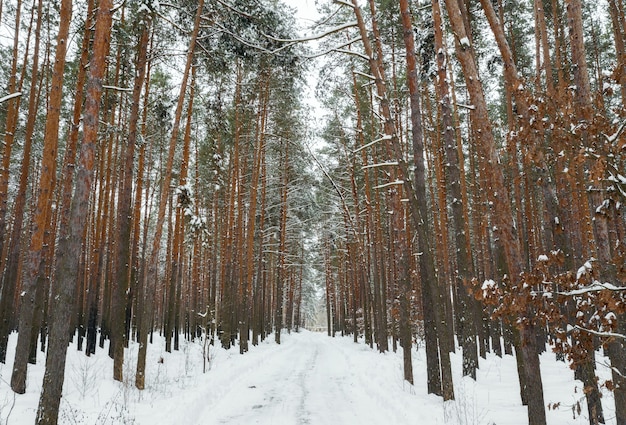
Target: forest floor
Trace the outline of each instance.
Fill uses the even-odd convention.
[[[166,354],[163,340],[157,337],[148,350],[146,390],[138,392],[133,385],[137,346],[133,344],[126,354],[124,383],[112,380],[112,363],[105,350],[98,350],[95,356],[87,357],[70,346],[60,418],[60,424],[185,424],[286,424],[334,425],[347,424],[387,424],[522,425],[527,423],[526,412],[520,401],[515,359],[511,356],[498,357],[490,354],[480,364],[477,381],[461,377],[461,352],[452,355],[456,401],[443,403],[442,398],[426,394],[425,355],[423,347],[413,351],[415,387],[403,382],[402,351],[380,354],[363,343],[355,344],[351,338],[330,338],[325,334],[302,331],[283,335],[281,346],[267,340],[241,357],[237,346],[229,351],[212,346],[207,371],[203,373],[203,350],[201,342],[181,342],[181,351]],[[560,408],[548,410],[548,425],[588,424],[581,383],[574,380],[572,371],[548,351],[541,358],[546,403],[560,403]],[[27,394],[15,396],[9,386],[14,346],[17,338],[13,333],[6,365],[0,364],[0,425],[33,424],[43,375],[43,354],[38,360],[38,364],[29,368]],[[605,392],[603,399],[607,424],[614,424],[613,396]],[[600,359],[598,366],[598,374],[606,380],[609,372]],[[581,409],[580,415],[572,409],[579,400]]]

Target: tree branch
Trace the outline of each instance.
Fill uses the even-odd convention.
[[[306,59],[312,59],[325,55],[329,53],[335,52],[354,43],[362,40],[361,36],[356,38],[352,39],[351,39],[346,42],[342,44],[326,50],[321,52],[310,55],[305,56]]]
[[[573,329],[574,329],[589,333],[593,335],[601,337],[614,338],[626,339],[626,335],[620,334],[621,333],[607,332],[600,332],[585,328],[578,325],[577,325],[572,328]]]
[[[10,94],[0,98],[0,103],[1,103],[5,102],[14,98],[20,97],[22,94],[22,92],[17,92]]]
[[[349,28],[356,27],[358,22],[353,21],[352,22],[348,22],[338,26],[330,29],[322,33],[316,34],[306,37],[299,38],[293,39],[285,39],[279,38],[266,34],[264,36],[274,41],[281,42],[295,43],[302,42],[306,42],[320,39],[325,37],[329,35]]]
[[[564,292],[557,292],[558,295],[573,296],[580,295],[592,292],[596,292],[604,290],[616,291],[626,291],[626,287],[618,287],[609,283],[602,283],[597,281],[592,284],[586,287],[570,291]]]

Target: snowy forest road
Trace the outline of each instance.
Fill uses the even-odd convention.
[[[303,335],[294,335],[299,342],[283,344],[282,349],[268,352],[254,364],[242,365],[229,373],[223,382],[215,382],[213,388],[215,392],[208,399],[208,404],[199,416],[198,424],[367,424],[389,423],[395,412],[402,412],[406,407],[395,405],[394,400],[387,399],[374,382],[369,381],[367,371],[369,365],[352,361],[348,352],[325,335],[307,332]]]
[[[481,361],[477,381],[462,377],[462,355],[458,352],[451,355],[455,384],[455,401],[443,403],[442,398],[427,393],[425,354],[422,345],[412,352],[416,385],[412,386],[403,381],[402,350],[382,354],[366,345],[361,338],[357,345],[350,337],[329,338],[326,334],[303,331],[283,336],[281,345],[275,344],[272,335],[242,356],[237,347],[226,350],[218,346],[211,347],[210,368],[203,374],[203,341],[182,341],[180,349],[167,354],[163,338],[156,335],[148,353],[149,370],[146,389],[141,391],[134,388],[133,368],[139,344],[131,343],[126,361],[125,382],[115,382],[109,374],[113,364],[105,349],[88,358],[74,347],[69,352],[60,424],[211,425],[227,424],[232,425],[268,424],[277,425],[415,425],[527,425],[526,407],[521,404],[515,357],[490,354]],[[556,360],[553,353],[542,354],[542,372],[547,403],[561,403],[561,407],[549,409],[548,425],[581,425],[589,423],[584,403],[581,415],[573,415],[572,410],[583,397],[581,383],[573,380],[573,373],[567,364]],[[0,423],[11,425],[31,425],[34,421],[44,370],[41,360],[29,370],[28,392],[15,398],[5,378],[11,371],[12,364],[0,365]],[[607,425],[616,425],[611,394],[605,392]],[[610,379],[610,369],[599,367],[598,372],[603,379]],[[12,355],[17,337],[13,333],[9,346]]]

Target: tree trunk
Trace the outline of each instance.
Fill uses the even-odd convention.
[[[15,290],[18,284],[18,274],[20,258],[20,250],[26,200],[33,137],[39,102],[39,95],[42,85],[39,81],[39,57],[41,28],[43,19],[42,14],[43,0],[38,0],[37,17],[35,32],[35,41],[31,74],[31,82],[29,94],[29,103],[22,155],[22,162],[18,189],[13,213],[14,219],[8,250],[8,257],[0,285],[0,362],[5,363],[8,338],[13,322]]]
[[[81,53],[76,80],[76,89],[74,99],[74,106],[72,120],[63,160],[63,172],[61,180],[60,197],[61,198],[59,211],[60,221],[60,228],[66,228],[69,222],[70,208],[72,196],[73,182],[76,159],[76,154],[83,108],[83,102],[85,97],[84,92],[90,56],[90,45],[93,28],[93,12],[95,5],[95,0],[90,0],[88,3],[87,12],[85,20],[85,28],[81,48]]]
[[[473,50],[466,32],[463,17],[457,3],[452,0],[445,0],[452,29],[455,36],[457,57],[461,63],[472,105],[475,108],[471,110],[472,122],[479,139],[477,149],[484,162],[484,169],[487,174],[487,194],[489,201],[493,203],[493,215],[497,231],[497,235],[503,246],[511,281],[514,285],[519,283],[520,275],[523,269],[523,256],[515,230],[510,200],[504,181],[502,170],[498,165],[498,161],[495,143],[482,86],[477,70]],[[529,403],[528,407],[529,425],[545,425],[546,421],[543,394],[535,337],[531,324],[522,324],[520,331],[524,361],[524,366],[529,387]]]
[[[617,80],[620,84],[622,101],[622,107],[626,109],[626,49],[625,45],[626,41],[626,28],[623,28],[620,23],[620,19],[618,7],[616,0],[608,0],[609,9],[610,13],[613,31],[617,60],[616,68],[614,72]]]
[[[270,74],[261,71],[262,79],[266,82],[262,85],[259,103],[260,116],[257,121],[256,142],[253,156],[252,177],[249,185],[250,189],[248,212],[248,221],[246,227],[246,251],[245,262],[246,266],[244,278],[243,299],[243,318],[240,348],[242,354],[248,350],[248,330],[250,327],[250,317],[252,317],[253,305],[254,259],[258,196],[262,162],[265,150],[265,130],[268,109],[267,105],[269,101],[269,88]]]
[[[132,222],[133,218],[131,214],[135,147],[137,139],[140,100],[146,73],[147,56],[151,19],[150,15],[142,15],[139,25],[142,29],[137,48],[137,54],[136,69],[129,120],[129,128],[123,160],[122,179],[118,189],[118,217],[117,226],[119,233],[117,240],[115,256],[115,272],[112,309],[112,342],[114,346],[114,367],[113,374],[114,380],[123,381],[124,344],[125,336],[125,316],[126,300],[132,264],[130,254]]]
[[[56,281],[53,289],[51,310],[53,314],[50,326],[50,345],[48,350],[42,391],[37,413],[37,424],[42,425],[53,425],[57,423],[65,371],[66,353],[70,337],[70,317],[72,310],[69,306],[73,305],[74,295],[81,254],[83,236],[89,209],[89,197],[93,190],[92,186],[96,142],[97,144],[102,81],[106,66],[106,59],[109,49],[113,4],[112,0],[102,0],[99,4],[95,27],[93,50],[90,66],[83,122],[83,139],[81,145],[80,158],[75,190],[71,205],[70,224],[69,229],[62,229],[56,267]]]
[[[443,309],[442,298],[439,290],[435,273],[433,254],[430,247],[425,189],[425,176],[423,159],[423,153],[415,155],[421,159],[415,164],[416,187],[414,187],[409,177],[408,168],[403,156],[395,130],[395,125],[391,112],[385,86],[385,78],[382,72],[381,58],[377,61],[368,37],[368,33],[360,9],[356,0],[352,0],[353,7],[364,46],[366,55],[369,59],[370,70],[375,79],[377,94],[380,99],[380,106],[384,122],[384,131],[386,136],[391,138],[390,143],[393,150],[394,160],[398,161],[398,177],[408,195],[411,217],[418,234],[419,245],[422,253],[420,257],[420,266],[421,278],[424,283],[422,291],[425,321],[424,326],[426,334],[427,356],[432,361],[429,368],[429,391],[438,394],[442,394],[445,400],[450,400],[454,398],[450,360],[451,347],[447,346],[450,339]],[[442,391],[437,388],[438,377],[441,377]],[[441,370],[435,364],[438,352]],[[424,150],[420,142],[415,148]],[[439,333],[439,350],[437,350],[437,337]],[[429,306],[435,310],[429,312]],[[370,1],[370,7],[374,6]]]
[[[471,252],[467,247],[466,225],[463,206],[467,200],[462,191],[461,167],[459,157],[462,153],[457,149],[454,136],[454,126],[447,79],[447,64],[448,60],[443,40],[443,30],[439,0],[432,0],[435,40],[435,49],[437,57],[437,92],[441,109],[447,171],[448,190],[452,199],[453,230],[455,235],[457,272],[456,277],[456,288],[460,305],[459,320],[462,325],[459,334],[463,348],[463,375],[476,379],[476,370],[478,363],[475,323],[473,311],[473,301],[469,292],[472,264]]]
[[[158,275],[159,254],[161,246],[161,240],[165,219],[165,214],[169,196],[169,187],[171,182],[173,165],[177,141],[180,128],[180,123],[188,80],[200,26],[200,22],[204,6],[204,0],[199,0],[185,66],[178,99],[170,141],[165,173],[162,180],[155,234],[153,238],[152,250],[143,282],[144,292],[144,310],[142,314],[140,336],[135,385],[139,389],[145,389],[145,366],[147,350],[147,345],[153,311],[152,301],[154,297]]]
[[[52,200],[56,178],[56,164],[60,115],[62,99],[65,59],[66,50],[72,11],[72,0],[63,0],[61,4],[59,29],[55,56],[44,136],[40,179],[37,191],[37,203],[32,221],[31,238],[29,248],[24,265],[25,270],[22,291],[19,324],[19,331],[11,382],[11,386],[14,391],[20,394],[25,393],[27,363],[36,304],[37,279],[43,257],[42,253],[44,234],[50,221]]]
[[[175,236],[178,251],[172,259],[177,260],[176,267],[177,271],[176,282],[176,296],[174,312],[174,350],[179,350],[179,342],[181,325],[180,318],[180,312],[183,292],[182,291],[184,281],[185,269],[186,264],[184,247],[185,223],[189,212],[193,210],[194,204],[198,199],[185,199],[185,195],[179,197]],[[191,138],[195,92],[195,67],[191,67],[191,78],[189,98],[187,108],[187,116],[183,141],[183,149],[180,170],[179,187],[185,191],[192,185],[188,184],[189,164],[189,160],[191,147]]]
[[[275,315],[274,317],[275,335],[275,343],[281,344],[281,332],[283,325],[283,289],[287,274],[286,271],[286,236],[288,204],[287,205],[288,193],[289,148],[289,143],[285,139],[284,143],[281,170],[282,170],[281,181],[280,221],[279,226],[279,249],[276,279]]]
[[[4,252],[7,233],[7,216],[9,171],[11,159],[11,154],[17,126],[21,95],[8,101],[4,139],[2,153],[2,166],[0,170],[0,272],[4,267]],[[21,25],[21,19],[22,0],[17,0],[15,15],[15,24],[13,40],[13,52],[7,89],[9,94],[13,94],[22,89],[18,87],[17,74],[17,65],[19,54],[19,37]],[[23,65],[26,69],[26,57]]]
[[[584,145],[590,144],[592,136],[586,130],[586,125],[590,124],[593,118],[593,107],[591,97],[591,91],[583,37],[582,8],[580,0],[565,0],[567,12],[575,87],[574,100],[576,107],[576,117],[582,126],[581,136]],[[590,198],[596,213],[594,219],[595,240],[600,262],[601,276],[609,278],[614,275],[609,248],[610,244],[609,240],[607,218],[601,208],[603,200],[600,193],[602,182],[592,181],[590,188]],[[592,341],[588,345],[590,351],[580,366],[587,399],[590,424],[604,423],[603,409],[600,400],[601,396],[595,372],[595,362]],[[626,406],[615,406],[625,412]]]
[[[626,346],[625,339],[616,339],[609,343],[608,350],[609,357],[611,361],[612,371],[612,379],[615,386],[614,391],[616,419],[616,425],[626,425],[626,373]],[[623,314],[617,331],[623,335],[626,334],[626,318]]]

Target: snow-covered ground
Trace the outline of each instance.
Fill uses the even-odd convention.
[[[456,401],[445,403],[438,397],[426,394],[425,358],[423,350],[413,351],[416,386],[410,386],[403,381],[401,352],[380,354],[363,344],[354,344],[350,338],[331,338],[323,334],[304,331],[284,336],[281,346],[268,340],[241,356],[236,348],[228,351],[212,346],[210,368],[204,375],[201,342],[181,343],[181,350],[170,354],[165,352],[163,342],[159,337],[149,348],[147,387],[143,392],[133,387],[137,345],[133,344],[126,354],[125,383],[112,381],[112,362],[103,349],[90,358],[70,347],[60,419],[60,424],[185,424],[321,424],[424,424],[450,424],[519,425],[527,423],[525,407],[521,406],[514,358],[489,355],[487,360],[481,360],[477,381],[461,377],[461,353],[452,355],[455,383]],[[581,383],[574,380],[572,371],[563,363],[556,362],[552,353],[546,353],[541,358],[546,403],[561,403],[560,409],[548,411],[548,424],[587,424],[586,405],[581,403],[582,415],[573,415],[572,406],[579,400],[584,400]],[[16,395],[9,389],[10,374],[16,335],[12,334],[7,365],[0,364],[0,424],[33,424],[43,375],[43,357],[29,371],[27,394]],[[613,397],[608,393],[603,397],[607,424],[614,424]],[[599,365],[599,373],[606,374],[605,367]]]

